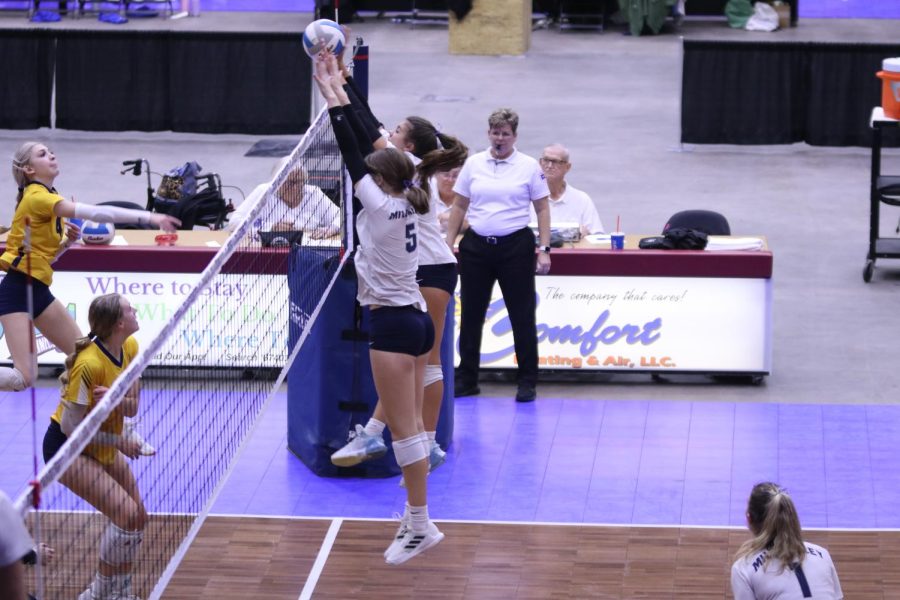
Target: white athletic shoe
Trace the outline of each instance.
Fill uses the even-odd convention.
[[[394,512],[393,518],[399,520],[400,524],[396,533],[394,539],[387,549],[384,552],[385,560],[393,552],[395,552],[404,539],[409,528],[409,525],[406,517]]]
[[[136,429],[136,422],[131,420],[124,420],[123,437],[133,440],[140,445],[140,454],[144,456],[151,456],[156,454],[156,449],[146,441],[140,433]]]
[[[401,564],[405,562],[437,544],[444,538],[444,534],[437,528],[433,521],[429,520],[427,529],[423,533],[418,533],[410,528],[406,531],[402,539],[399,543],[392,543],[388,550],[385,560],[388,564],[395,565]]]
[[[361,424],[357,424],[354,431],[350,431],[348,443],[331,455],[331,461],[335,466],[348,467],[354,466],[364,461],[382,457],[388,452],[383,437],[379,435],[369,435]]]

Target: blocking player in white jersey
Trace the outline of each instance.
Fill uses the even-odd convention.
[[[843,595],[835,567],[827,549],[803,540],[798,516],[793,501],[784,489],[772,482],[756,484],[751,493],[746,516],[749,529],[755,536],[741,546],[731,570],[732,589],[735,600],[800,600],[804,598],[819,600],[841,600]]]
[[[435,329],[435,341],[429,356],[425,374],[425,393],[423,407],[423,421],[430,445],[429,470],[434,470],[445,461],[446,454],[435,439],[444,391],[441,351],[447,307],[456,287],[457,277],[456,258],[445,242],[437,216],[440,201],[437,195],[436,175],[460,168],[465,161],[469,149],[455,137],[441,132],[426,119],[416,116],[408,116],[386,137],[378,137],[378,123],[343,65],[339,62],[343,85],[341,91],[347,95],[345,101],[339,92],[339,99],[353,108],[359,121],[367,130],[367,135],[375,148],[392,147],[403,151],[416,167],[416,181],[431,197],[428,213],[418,215],[418,267],[416,278]],[[335,465],[349,467],[366,460],[383,456],[387,450],[383,437],[386,418],[383,406],[379,401],[365,426],[357,425],[348,443],[332,455],[331,460]]]
[[[434,340],[434,327],[427,313],[424,299],[416,283],[418,238],[417,215],[428,211],[428,194],[414,183],[415,173],[413,165],[403,153],[391,148],[370,152],[370,141],[363,132],[354,133],[355,119],[352,109],[345,111],[338,96],[343,87],[334,55],[325,52],[316,59],[315,80],[328,106],[334,133],[362,208],[357,217],[359,244],[355,259],[359,287],[357,298],[360,304],[370,309],[370,358],[375,385],[394,438],[393,450],[406,482],[408,520],[400,528],[385,553],[385,562],[396,565],[406,561],[441,541],[444,536],[429,517],[427,506],[427,477],[430,446],[421,420],[426,362]]]

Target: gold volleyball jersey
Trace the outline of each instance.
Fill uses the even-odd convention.
[[[55,257],[65,233],[65,219],[54,214],[54,206],[65,198],[40,183],[32,182],[25,188],[22,199],[16,208],[6,244],[6,250],[0,258],[0,266],[5,271],[11,267],[26,274],[27,270],[24,248],[25,218],[31,217],[31,275],[49,286],[52,280],[53,271],[51,263]]]
[[[131,335],[124,343],[121,357],[113,357],[97,339],[79,353],[69,374],[69,383],[62,391],[62,399],[51,419],[61,424],[65,402],[87,406],[89,412],[97,402],[94,397],[94,386],[110,387],[114,381],[127,366],[138,352],[138,342]],[[92,457],[102,464],[108,465],[113,463],[117,449],[111,446],[92,443],[86,447],[84,454]],[[122,435],[124,416],[120,406],[112,412],[100,427],[100,431]]]

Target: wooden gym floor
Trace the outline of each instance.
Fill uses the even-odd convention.
[[[212,516],[207,520],[162,597],[166,599],[294,599],[301,597],[328,599],[363,598],[401,600],[405,599],[624,598],[713,600],[731,598],[729,579],[732,556],[747,536],[746,530],[732,528],[654,527],[492,523],[438,522],[447,537],[442,543],[406,564],[394,568],[383,563],[382,552],[395,532],[395,522],[345,519],[297,519]],[[900,598],[900,531],[868,531],[808,530],[807,539],[828,548],[837,564],[845,597],[854,600],[882,600]],[[334,538],[329,547],[329,532]]]

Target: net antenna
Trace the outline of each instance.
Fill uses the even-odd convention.
[[[25,257],[27,327],[29,334],[29,365],[31,413],[32,421],[32,434],[33,480],[29,483],[34,492],[32,496],[32,508],[36,510],[40,509],[40,485],[38,477],[39,464],[38,459],[37,403],[35,384],[37,379],[37,355],[34,322],[33,282],[32,277],[32,225],[30,216],[26,216],[24,222],[23,248]],[[39,598],[43,598],[42,560],[35,560],[35,577],[37,581],[36,591]],[[39,518],[35,522],[33,538],[37,541],[39,552],[42,535]]]
[[[266,405],[279,391],[291,366],[334,283],[353,251],[351,191],[326,109],[322,110],[271,180],[257,187],[242,218],[156,335],[136,355],[15,502],[16,508],[56,551],[54,561],[32,574],[31,588],[39,590],[39,598],[74,598],[93,585],[123,586],[116,592],[159,599],[202,525]],[[139,386],[137,433],[156,447],[156,455],[125,461],[134,486],[108,474],[89,482],[100,506],[115,505],[108,515],[68,488],[74,477],[83,477],[82,453],[99,447],[95,437],[108,420],[120,413],[126,394]],[[126,534],[141,538],[138,549],[123,550],[117,546],[123,536],[110,529],[118,509],[147,515],[140,525],[118,526]],[[321,258],[322,267],[297,282],[288,269],[297,253],[311,253]],[[100,560],[116,570],[111,582],[99,577]],[[296,335],[288,337],[289,318]]]

